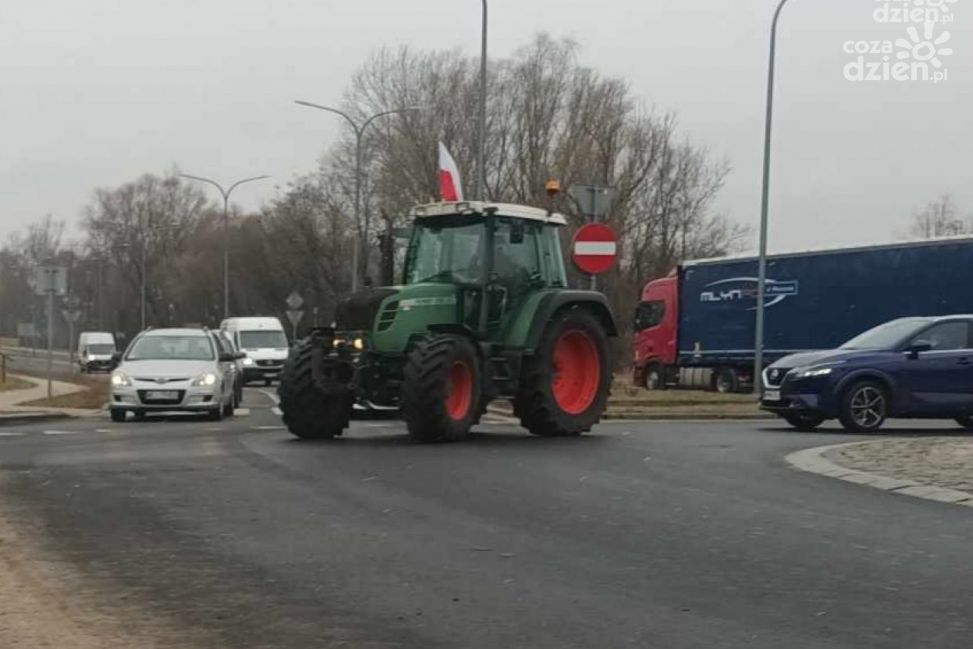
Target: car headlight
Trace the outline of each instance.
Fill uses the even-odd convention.
[[[212,372],[207,372],[193,379],[191,385],[194,387],[201,387],[212,386],[216,384],[218,379],[217,375]]]
[[[242,360],[243,365],[246,366],[251,366],[254,364],[254,360],[252,358],[248,357],[244,357]]]
[[[364,339],[360,337],[354,339],[352,344],[355,349],[360,351],[364,349],[365,345]]]
[[[121,371],[117,371],[112,374],[111,380],[111,384],[116,387],[124,387],[131,386],[131,381],[127,374]]]
[[[831,374],[835,368],[828,366],[826,367],[810,367],[801,369],[797,374],[798,378],[805,378],[825,376]]]

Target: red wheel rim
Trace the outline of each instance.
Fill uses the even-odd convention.
[[[473,393],[473,378],[471,368],[464,361],[455,361],[450,369],[447,390],[446,407],[447,413],[451,419],[458,421],[464,419],[468,414],[472,403]]]
[[[558,339],[554,348],[554,372],[552,386],[554,398],[560,408],[570,414],[581,414],[591,407],[598,393],[600,382],[601,364],[597,348],[591,337],[583,331],[574,330],[563,333]]]

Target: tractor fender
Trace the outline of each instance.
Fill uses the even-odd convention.
[[[559,311],[576,308],[590,311],[602,321],[607,335],[613,337],[618,335],[617,327],[605,294],[593,291],[571,290],[553,290],[543,292],[528,302],[515,323],[507,339],[508,345],[534,350],[539,343],[545,327]]]

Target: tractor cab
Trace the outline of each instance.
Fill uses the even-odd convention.
[[[403,284],[407,286],[426,284],[443,285],[445,293],[454,296],[459,306],[457,323],[476,331],[496,333],[507,325],[529,295],[543,289],[564,289],[567,283],[558,230],[566,224],[563,215],[518,205],[463,202],[419,206],[413,210],[414,228],[406,256]]]

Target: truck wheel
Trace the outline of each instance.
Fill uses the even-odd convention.
[[[874,381],[865,380],[853,384],[843,393],[839,410],[839,418],[844,428],[849,432],[873,432],[879,429],[887,417],[889,406],[888,398],[884,386]]]
[[[738,392],[740,387],[740,382],[739,377],[735,369],[728,367],[720,367],[714,372],[713,385],[715,390],[719,393],[725,394]]]
[[[667,387],[665,379],[665,372],[663,366],[658,364],[653,363],[647,367],[645,377],[645,388],[650,391],[665,390]]]
[[[402,414],[411,436],[421,442],[454,441],[464,438],[483,413],[483,393],[479,359],[475,348],[469,340],[461,336],[437,335],[420,342],[409,355],[404,371],[402,394]]]
[[[330,439],[340,434],[349,423],[353,402],[353,396],[350,392],[346,395],[330,396],[324,394],[319,388],[314,378],[312,369],[313,341],[303,340],[294,347],[284,364],[278,389],[283,422],[291,433],[300,439],[315,440]]]
[[[126,420],[127,411],[123,409],[113,408],[110,411],[110,417],[112,422],[119,423],[125,422]]]
[[[805,414],[788,414],[782,416],[787,423],[797,430],[807,432],[814,431],[824,420],[823,418],[815,415]]]
[[[607,403],[612,379],[606,334],[600,322],[586,310],[570,310],[556,317],[546,328],[535,354],[525,359],[519,389],[514,401],[514,413],[532,434],[540,436],[559,436],[578,435],[589,430],[599,421]]]

